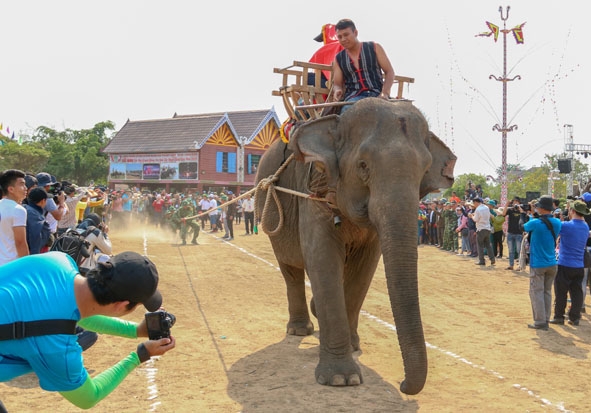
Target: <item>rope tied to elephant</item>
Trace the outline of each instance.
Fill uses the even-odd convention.
[[[304,198],[322,202],[329,202],[324,198],[317,197],[312,194],[308,194],[285,188],[275,185],[279,178],[279,176],[293,159],[295,159],[295,155],[291,154],[272,176],[261,179],[255,188],[255,199],[256,201],[258,190],[267,191],[267,195],[263,207],[261,219],[261,228],[267,235],[272,236],[277,234],[282,229],[284,222],[284,212],[277,194],[277,191],[279,191]],[[271,202],[275,202],[279,217],[277,225],[273,230],[269,229],[267,224],[269,220]],[[254,219],[256,224],[258,216],[257,215],[257,208],[255,208],[255,215]]]

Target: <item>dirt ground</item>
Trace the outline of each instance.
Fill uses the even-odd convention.
[[[362,350],[357,356],[364,375],[364,383],[358,387],[334,388],[316,384],[313,373],[318,359],[318,335],[303,337],[285,336],[287,313],[284,284],[266,235],[241,236],[245,227],[237,225],[235,241],[223,242],[218,234],[201,233],[199,246],[180,246],[166,234],[152,228],[133,231],[111,230],[115,252],[132,250],[148,254],[158,266],[165,307],[178,317],[173,333],[177,340],[177,349],[137,369],[109,396],[93,409],[100,412],[210,412],[471,412],[475,411],[508,412],[590,411],[587,386],[591,345],[591,326],[589,314],[583,314],[580,327],[552,326],[548,332],[527,329],[527,323],[532,321],[526,274],[504,270],[508,261],[500,260],[496,268],[475,266],[472,259],[456,256],[428,246],[419,247],[419,279],[423,324],[428,345],[429,373],[425,389],[416,396],[406,396],[398,390],[404,375],[382,265],[378,269],[364,306],[359,328]],[[0,385],[0,397],[10,413],[34,411],[74,412],[79,410],[56,394],[40,390],[35,376],[29,375]],[[103,336],[85,355],[85,364],[92,375],[101,372],[135,349],[139,341]],[[129,318],[140,321],[144,311],[138,310]]]

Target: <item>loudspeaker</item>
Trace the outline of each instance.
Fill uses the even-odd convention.
[[[571,160],[569,159],[558,159],[558,168],[560,173],[570,173],[572,169],[571,168]]]
[[[541,192],[527,191],[526,192],[526,202],[528,203],[535,199],[539,199],[541,195]]]

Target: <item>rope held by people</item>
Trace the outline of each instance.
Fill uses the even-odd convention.
[[[254,188],[229,201],[222,204],[219,206],[226,206],[239,201],[249,195],[254,193],[255,201],[257,198],[257,194],[259,190],[267,191],[267,195],[263,209],[261,220],[261,228],[269,236],[274,235],[279,232],[283,225],[284,219],[284,213],[282,208],[276,190],[304,198],[322,202],[329,202],[324,198],[320,198],[313,195],[274,185],[278,180],[280,175],[295,157],[292,153],[274,174],[266,178],[262,178]],[[265,224],[268,219],[269,204],[273,200],[277,206],[279,217],[279,221],[277,227],[270,231]],[[219,208],[215,207],[208,210],[186,218],[188,220],[207,215]],[[255,226],[258,218],[255,207],[255,214],[254,218]]]

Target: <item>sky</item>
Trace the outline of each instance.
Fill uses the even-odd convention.
[[[488,0],[430,0],[401,2],[368,0],[310,1],[253,0],[249,1],[130,0],[76,1],[0,0],[1,29],[0,46],[0,123],[18,133],[29,134],[41,124],[58,130],[90,128],[99,122],[111,120],[119,131],[126,121],[167,118],[174,115],[275,108],[281,120],[287,117],[281,99],[270,94],[281,85],[281,77],[272,70],[289,66],[295,60],[308,60],[321,44],[313,40],[323,25],[346,17],[355,21],[361,41],[376,41],[383,46],[397,74],[416,78],[403,95],[423,112],[435,134],[445,141],[458,157],[455,174],[474,173],[494,176],[502,161],[502,135],[492,127],[503,123],[502,82],[490,78],[503,76],[503,38],[474,36],[487,31],[486,20],[502,28],[501,5],[508,30],[523,23],[524,44],[516,44],[512,34],[507,35],[507,78],[517,78],[507,83],[507,126],[517,125],[517,129],[507,134],[507,162],[529,167],[541,164],[545,155],[564,151],[566,124],[573,125],[574,144],[591,144],[590,125],[585,122],[591,112],[589,101],[591,80],[583,78],[591,72],[587,1],[522,0],[502,3]],[[591,160],[577,157],[588,164]]]

